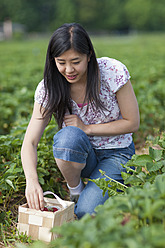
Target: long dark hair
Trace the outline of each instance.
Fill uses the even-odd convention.
[[[91,102],[96,108],[103,107],[99,97],[99,71],[97,62],[96,57],[92,43],[87,33],[81,25],[76,23],[72,23],[68,24],[65,24],[58,28],[53,34],[50,40],[47,51],[45,67],[44,72],[44,78],[45,96],[41,105],[42,108],[45,99],[48,94],[48,101],[42,116],[51,116],[53,113],[60,129],[62,126],[63,120],[66,110],[69,110],[70,114],[72,113],[70,98],[70,85],[68,81],[64,78],[58,70],[54,58],[58,57],[71,48],[80,53],[91,57],[88,63],[87,76],[87,82],[86,93],[84,102],[87,101],[87,103]]]

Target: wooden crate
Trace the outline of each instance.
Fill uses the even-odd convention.
[[[55,226],[60,226],[65,222],[69,222],[74,220],[74,202],[64,201],[62,200],[65,205],[65,208],[61,205],[57,199],[48,198],[44,197],[44,201],[46,202],[46,206],[59,206],[60,208],[61,209],[55,212],[37,210],[28,208],[28,204],[25,204],[19,207],[18,222],[18,226],[17,226],[19,233],[26,233],[29,237],[30,235],[33,240],[41,240],[46,242],[50,242],[51,241],[57,237],[57,234],[50,232],[51,228]]]

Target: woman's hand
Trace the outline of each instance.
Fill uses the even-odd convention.
[[[38,181],[38,179],[28,179],[26,183],[26,189],[25,194],[29,208],[40,210],[43,210],[44,206],[44,202],[43,193],[42,189]]]
[[[79,128],[86,133],[87,129],[87,125],[84,124],[77,115],[65,115],[64,120],[65,125],[68,126],[74,126]]]

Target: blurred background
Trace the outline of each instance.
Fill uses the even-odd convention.
[[[57,27],[66,22],[80,22],[88,31],[100,33],[117,33],[121,34],[126,33],[142,31],[165,31],[165,4],[164,0],[121,0],[72,0],[19,0],[0,0],[0,27],[1,40],[5,37],[8,38],[12,35],[8,33],[12,30],[15,36],[23,35],[24,32],[40,32],[42,33],[54,31]],[[12,21],[12,28],[10,25]],[[8,32],[5,30],[8,29]]]

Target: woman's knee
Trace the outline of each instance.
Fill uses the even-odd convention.
[[[54,147],[63,148],[68,148],[73,149],[81,146],[85,146],[85,147],[90,144],[89,143],[87,135],[79,128],[73,126],[69,126],[62,129],[57,133],[54,136]]]
[[[53,152],[55,158],[57,158],[62,159],[66,161],[70,161],[80,163],[86,163],[86,161],[91,151],[92,147],[89,140],[87,135],[80,129],[76,127],[68,126],[70,127],[66,127],[58,132],[54,137]]]

